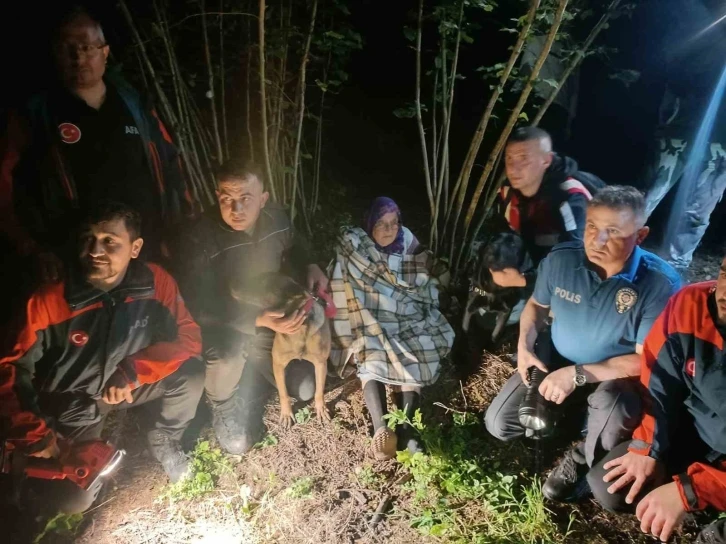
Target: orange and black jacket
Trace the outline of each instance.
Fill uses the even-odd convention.
[[[41,251],[56,251],[65,241],[64,222],[77,211],[80,199],[68,159],[64,154],[57,112],[53,111],[50,91],[34,95],[22,108],[12,109],[7,113],[4,132],[0,137],[0,232],[22,256]],[[163,226],[168,229],[183,219],[192,217],[197,213],[198,203],[191,190],[185,175],[180,156],[168,132],[155,111],[144,104],[140,95],[118,75],[107,72],[104,80],[118,95],[130,114],[143,144],[143,150],[158,198],[159,214]],[[135,179],[128,179],[128,191],[134,191]],[[110,154],[115,150],[111,149],[103,151]]]
[[[42,287],[29,299],[24,324],[11,351],[0,359],[0,430],[1,438],[29,452],[43,450],[52,438],[51,428],[55,424],[79,428],[100,421],[97,403],[110,376],[118,370],[134,388],[156,382],[173,373],[186,361],[201,356],[201,332],[185,306],[174,279],[158,265],[133,260],[122,283],[107,293],[93,288],[85,282],[72,280]]]
[[[649,392],[644,418],[633,436],[629,451],[649,456],[662,461],[667,460],[670,448],[681,447],[676,429],[677,422],[683,419],[684,408],[690,415],[700,438],[712,452],[702,461],[691,464],[685,473],[674,476],[684,504],[688,510],[697,510],[710,506],[726,511],[726,353],[724,349],[724,332],[717,326],[717,311],[715,301],[715,281],[688,286],[673,296],[651,330],[644,344],[642,361],[641,380]]]

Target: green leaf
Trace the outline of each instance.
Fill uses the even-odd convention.
[[[518,118],[524,120],[525,122],[529,122],[529,118],[526,112],[521,112]]]
[[[341,40],[345,38],[345,36],[339,33],[333,31],[329,31],[324,34],[326,37],[333,38],[339,40]]]
[[[409,27],[404,27],[403,31],[406,38],[408,40],[414,42],[417,38],[417,31]]]

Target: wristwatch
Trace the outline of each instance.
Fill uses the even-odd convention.
[[[583,386],[587,383],[587,379],[580,365],[575,365],[575,374],[573,380],[577,387]]]

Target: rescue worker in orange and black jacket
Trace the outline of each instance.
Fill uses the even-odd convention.
[[[641,381],[647,390],[644,416],[631,441],[619,445],[587,475],[594,497],[607,509],[613,511],[634,511],[641,522],[641,529],[665,541],[682,522],[686,513],[709,508],[726,511],[726,308],[726,259],[723,260],[718,280],[688,286],[673,296],[651,330],[643,349]],[[726,519],[722,519],[704,528],[696,542],[726,543]]]
[[[80,237],[80,258],[70,264],[65,281],[44,285],[30,297],[15,345],[0,358],[0,441],[23,455],[45,458],[58,456],[57,440],[75,441],[99,438],[107,412],[156,401],[147,405],[149,426],[147,437],[151,451],[173,481],[188,474],[188,461],[179,444],[182,434],[194,416],[203,390],[204,370],[201,360],[201,331],[186,308],[174,279],[159,266],[136,260],[142,245],[139,214],[122,204],[110,203],[96,210],[86,224]],[[70,481],[30,481],[30,489],[38,489],[44,503],[70,513],[87,509],[100,491],[100,484],[84,492]]]

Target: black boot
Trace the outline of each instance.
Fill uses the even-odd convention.
[[[256,436],[251,436],[246,433],[241,421],[241,416],[239,408],[234,398],[228,402],[215,405],[211,405],[213,423],[213,427],[218,441],[221,447],[227,452],[234,455],[242,455],[251,449],[255,442]]]
[[[409,424],[402,424],[397,430],[399,449],[407,448],[411,454],[424,451],[418,440],[418,432]],[[404,410],[409,420],[413,420],[416,411],[420,406],[420,394],[415,391],[405,391],[401,392],[397,392],[395,398],[398,409]]]
[[[703,529],[699,534],[696,541],[696,544],[726,544],[726,519],[720,519],[712,523]]]
[[[388,428],[383,417],[387,412],[387,407],[385,386],[383,383],[373,380],[369,380],[365,385],[363,389],[364,399],[372,420],[374,429],[374,434],[372,444],[372,448],[375,458],[379,460],[385,460],[390,459],[395,456],[396,450],[396,434]]]
[[[184,454],[178,440],[173,439],[164,432],[155,429],[147,433],[147,438],[150,450],[152,454],[162,465],[171,482],[175,483],[190,476],[189,458]]]

